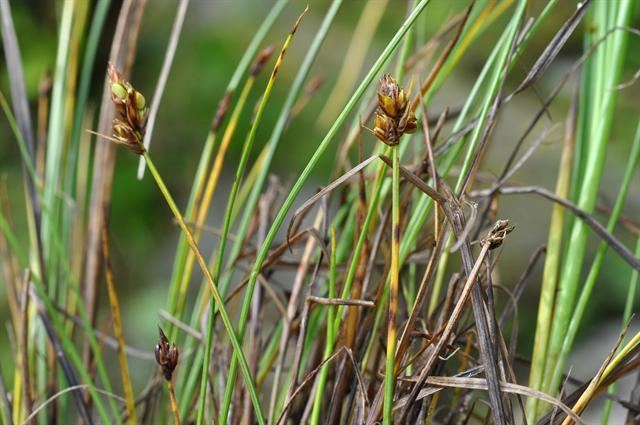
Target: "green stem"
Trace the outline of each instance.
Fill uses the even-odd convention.
[[[214,272],[217,280],[220,275],[223,263],[226,241],[229,230],[235,200],[242,176],[249,158],[249,154],[265,109],[271,94],[279,69],[282,64],[284,57],[302,18],[306,14],[306,10],[299,16],[283,45],[264,92],[254,120],[244,145],[242,155],[228,202],[223,231]],[[238,359],[234,354],[231,361],[223,402],[219,414],[219,423],[226,423],[234,390]],[[213,312],[215,307],[212,302],[207,325],[206,347],[201,388],[201,407],[204,408],[205,393],[208,374],[209,355],[213,334],[215,316]],[[239,338],[243,340],[251,304],[253,291],[250,295],[246,296],[243,303],[238,331]],[[198,425],[202,425],[202,409],[198,416]]]
[[[265,423],[263,414],[249,367],[247,362],[220,294],[205,261],[196,244],[191,233],[157,169],[151,160],[148,153],[144,153],[148,168],[157,185],[179,225],[191,249],[195,254],[202,271],[210,286],[211,294],[222,319],[224,326],[233,348],[234,354],[239,360],[240,368],[256,414],[256,418],[261,425]]]
[[[238,86],[243,75],[246,71],[260,46],[269,31],[289,0],[278,0],[271,8],[269,13],[261,24],[239,62],[230,80],[225,93],[231,96]],[[185,215],[191,220],[195,211],[195,204],[200,195],[205,182],[204,177],[213,152],[215,140],[215,131],[211,130],[208,135],[199,162],[197,170],[191,190]],[[184,271],[188,249],[185,237],[181,234],[177,245],[171,280],[168,303],[168,311],[173,314],[176,304],[179,287]],[[174,328],[172,325],[169,330],[170,336]],[[173,341],[177,338],[169,338]]]
[[[606,50],[612,49],[615,53],[613,62],[593,77],[597,87],[603,86],[607,89],[602,90],[601,102],[595,102],[601,106],[591,118],[592,129],[589,139],[578,141],[587,145],[585,170],[577,206],[584,211],[593,212],[604,166],[606,153],[618,92],[615,87],[619,82],[626,50],[628,35],[626,31],[618,31],[611,34],[611,39],[606,40],[600,48]],[[560,383],[563,368],[566,363],[568,351],[563,349],[576,302],[577,290],[584,261],[589,228],[581,219],[574,223],[568,243],[571,249],[565,263],[559,284],[558,297],[556,303],[557,309],[554,317],[549,345],[543,390],[548,393],[555,393]],[[632,2],[628,0],[620,2],[602,2],[610,7],[618,8],[617,19],[617,27],[627,27],[631,18]]]
[[[393,422],[393,400],[395,384],[395,354],[397,341],[396,316],[397,316],[399,289],[399,245],[400,241],[399,198],[400,185],[399,168],[399,159],[398,146],[392,147],[393,158],[392,183],[392,227],[391,276],[389,292],[389,310],[386,355],[383,415],[383,425],[391,425]]]
[[[310,423],[313,425],[317,425],[319,422],[324,393],[324,389],[329,370],[329,364],[327,363],[322,368],[319,377]],[[335,306],[329,305],[327,309],[326,332],[326,343],[324,348],[323,361],[332,355],[335,343],[335,331],[332,325],[335,317]],[[328,298],[335,298],[336,294],[336,250],[335,227],[331,227],[331,249],[330,266],[329,289]]]
[[[565,336],[560,354],[560,358],[567,358],[575,340],[576,335],[585,313],[587,305],[596,282],[609,245],[601,241],[587,278],[581,292]],[[623,208],[633,176],[640,158],[640,123],[639,123],[629,156],[624,176],[613,208],[607,226],[607,231],[613,233]],[[553,380],[557,380],[561,379],[564,363],[558,363],[554,372]],[[628,317],[622,322],[624,326]],[[560,374],[560,378],[554,376]]]

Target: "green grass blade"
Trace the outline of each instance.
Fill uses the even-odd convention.
[[[328,375],[329,369],[329,365],[325,364],[321,370],[319,375],[315,399],[310,421],[311,425],[316,425],[319,423],[324,393],[324,389]],[[326,333],[326,342],[324,347],[323,360],[329,358],[333,352],[335,337],[335,332],[332,325],[335,315],[335,306],[329,305],[327,308]],[[331,233],[331,246],[330,267],[329,288],[328,297],[331,299],[336,297],[336,248],[335,227],[332,226]]]
[[[185,235],[190,247],[196,254],[200,268],[204,274],[210,287],[213,298],[216,304],[228,336],[233,347],[234,352],[237,356],[245,383],[252,400],[258,421],[264,424],[264,415],[262,412],[255,388],[248,365],[230,319],[212,276],[197,246],[189,229],[186,224],[182,215],[177,207],[162,178],[152,162],[148,154],[145,154],[148,168],[178,223],[182,231]]]
[[[238,64],[229,82],[223,100],[228,98],[230,102],[231,95],[237,88],[242,78],[263,41],[277,18],[281,13],[289,0],[278,0],[273,6],[256,32]],[[195,205],[204,185],[204,177],[213,152],[217,128],[210,130],[201,155],[188,201],[185,216],[191,221],[195,212]],[[187,254],[189,250],[185,237],[181,234],[178,241],[172,274],[167,307],[170,313],[174,313],[178,290],[184,271]],[[168,331],[175,332],[172,325]]]
[[[295,22],[283,45],[266,87],[249,133],[244,144],[242,154],[228,201],[224,222],[223,233],[218,250],[218,256],[214,271],[214,278],[219,279],[223,263],[227,237],[230,229],[232,214],[236,196],[248,161],[252,146],[266,106],[268,102],[279,71],[285,55],[302,20],[308,9],[305,9]],[[237,372],[237,358],[233,356],[229,370],[229,377],[227,381],[224,399],[219,413],[219,422],[224,423],[227,419],[235,384],[235,376]],[[201,410],[198,416],[198,425],[202,425],[204,418],[201,413],[204,409],[204,405],[208,375],[208,356],[205,356],[201,388]],[[211,348],[211,340],[213,336],[214,321],[215,315],[210,313],[207,325],[207,332],[205,353],[209,353]],[[242,307],[241,317],[249,315],[251,297],[246,297]],[[244,331],[247,323],[241,320],[238,329],[239,340],[244,340]],[[210,311],[213,312],[215,306],[211,304]],[[260,419],[264,422],[264,418],[257,418]]]
[[[588,212],[593,211],[601,178],[618,92],[615,87],[619,82],[626,50],[628,35],[625,31],[616,31],[597,49],[607,51],[612,48],[614,61],[590,77],[596,82],[596,89],[594,105],[601,105],[590,118],[592,127],[589,138],[576,143],[586,145],[585,167],[577,207]],[[571,249],[564,262],[565,266],[560,277],[558,297],[556,303],[557,309],[554,317],[549,346],[548,359],[544,389],[546,393],[555,393],[560,383],[561,373],[553,372],[564,368],[568,357],[562,349],[576,301],[578,284],[584,260],[589,229],[582,220],[574,222],[568,243]],[[630,21],[634,4],[629,0],[618,2],[595,2],[618,10],[616,21],[617,27],[626,27]],[[598,20],[605,18],[596,14]],[[596,97],[599,89],[602,96]],[[605,89],[600,91],[601,84]]]

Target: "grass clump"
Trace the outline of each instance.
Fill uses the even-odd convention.
[[[276,0],[246,49],[220,99],[196,164],[187,203],[181,208],[165,180],[179,171],[163,165],[161,148],[150,155],[149,141],[158,136],[156,115],[172,102],[165,93],[179,40],[189,1],[180,1],[155,94],[142,92],[130,76],[146,2],[97,2],[92,9],[80,2],[63,2],[60,12],[58,48],[50,92],[41,92],[37,118],[32,119],[17,36],[7,0],[0,0],[1,23],[11,102],[0,100],[23,163],[25,232],[14,221],[6,185],[0,187],[0,253],[9,310],[10,363],[0,368],[0,420],[4,423],[188,423],[271,424],[476,423],[581,423],[594,400],[609,391],[601,422],[607,422],[614,403],[625,408],[629,420],[637,419],[638,390],[617,395],[615,383],[637,369],[640,337],[630,334],[640,267],[638,253],[627,246],[628,235],[615,229],[620,221],[637,236],[636,222],[624,216],[640,154],[640,135],[616,134],[630,145],[620,186],[614,190],[601,184],[622,94],[633,85],[622,78],[633,35],[634,1],[584,2],[569,11],[553,0],[533,9],[527,1],[472,1],[465,7],[426,0],[410,1],[394,27],[389,3],[372,0],[358,6],[339,0],[301,10],[286,0]],[[144,312],[160,325],[158,344],[140,353],[132,334],[155,334],[155,329],[140,329],[120,308],[128,282],[116,277],[121,258],[111,256],[115,218],[110,207],[116,156],[125,149],[137,156],[153,181],[179,230],[169,283],[152,289],[167,294],[166,310]],[[569,356],[585,326],[608,250],[623,260],[629,277],[624,305],[618,306],[622,325],[617,339],[587,377],[571,377]],[[357,85],[344,57],[335,78],[322,75],[334,87],[325,93],[312,75],[335,25],[348,8],[364,9],[348,49],[357,68],[372,59]],[[524,153],[524,143],[548,120],[565,126],[560,158],[549,165],[558,170],[553,193],[536,180],[515,185],[516,178],[539,154],[551,131],[546,127]],[[500,200],[515,194],[550,201],[542,214],[552,219],[544,229],[523,220]],[[538,104],[507,144],[497,132],[517,99],[537,90]],[[573,40],[583,41],[583,52],[548,92],[538,84]],[[483,62],[459,105],[446,96],[477,45]],[[295,175],[292,183],[268,177],[284,160],[281,143],[308,144],[310,154],[286,166]],[[101,62],[98,48],[110,9],[119,9],[108,61]],[[537,234],[547,234],[546,246],[526,252],[521,263],[511,260],[512,240],[535,239]],[[325,137],[296,133],[295,125],[325,100],[316,124]],[[92,102],[91,70],[104,69],[102,102]],[[598,214],[601,192],[616,195],[606,226]],[[314,174],[323,174],[321,187],[304,201],[302,194]],[[272,32],[282,47],[271,66],[273,47],[263,47]],[[330,178],[321,165],[333,148],[336,153]],[[299,14],[288,31],[281,22],[283,11]],[[149,378],[143,382],[132,363],[144,360]],[[535,323],[534,333],[519,333],[519,322]],[[507,153],[495,174],[494,150]],[[565,87],[577,86],[569,102],[562,103]],[[594,257],[588,251],[591,235],[599,238]],[[219,238],[212,248],[205,240],[212,231]],[[220,230],[210,223],[212,213],[223,221]],[[226,173],[232,177],[225,196],[221,195]],[[104,274],[107,301],[98,298]],[[441,11],[448,18],[436,21],[429,16]],[[290,51],[303,46],[303,60]],[[261,70],[271,70],[262,88]],[[537,318],[525,314],[537,304]],[[557,10],[563,23],[552,20]]]

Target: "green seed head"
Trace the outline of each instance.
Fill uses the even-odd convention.
[[[117,83],[113,83],[111,86],[112,93],[116,98],[121,100],[122,101],[126,100],[127,95],[127,91],[125,87],[121,84]]]
[[[134,100],[135,98],[135,104],[136,108],[140,111],[144,109],[146,105],[146,101],[144,96],[139,92],[135,90]]]

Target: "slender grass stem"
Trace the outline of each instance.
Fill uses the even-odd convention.
[[[215,267],[214,275],[219,278],[222,268],[226,243],[226,237],[230,228],[232,212],[242,176],[244,172],[257,131],[270,96],[285,55],[302,20],[308,9],[308,7],[299,15],[282,47],[271,74],[263,95],[254,120],[244,145],[240,162],[228,201],[222,237],[218,251],[218,256]],[[229,377],[226,384],[224,399],[219,414],[219,423],[226,423],[235,385],[235,377],[237,373],[237,357],[233,355],[229,369]],[[246,296],[243,301],[238,329],[238,336],[243,340],[251,304],[252,296]],[[207,328],[207,347],[205,354],[209,352],[211,346],[210,342],[212,337],[215,316],[212,312],[209,317]],[[209,310],[214,311],[213,304]],[[205,357],[205,366],[207,363],[207,357]],[[206,375],[203,374],[203,382]],[[199,425],[203,422],[198,421]]]
[[[105,224],[102,230],[102,245],[104,258],[108,297],[112,313],[114,334],[118,344],[118,356],[123,389],[126,402],[129,424],[134,425],[138,424],[136,415],[134,395],[132,387],[132,383],[125,351],[125,343],[121,315],[120,305],[115,286],[112,268],[111,267],[110,248],[108,232]]]
[[[392,234],[391,257],[391,277],[389,291],[389,310],[387,338],[385,374],[383,416],[383,425],[391,425],[393,422],[393,401],[395,382],[395,355],[397,340],[397,332],[396,325],[398,305],[399,287],[399,249],[400,239],[399,194],[400,190],[399,163],[399,157],[398,146],[393,146],[392,151],[393,168],[392,175]]]
[[[174,422],[175,425],[181,425],[178,406],[173,385],[171,380],[167,380],[167,387],[169,395],[172,413],[173,414]]]
[[[199,265],[210,287],[212,297],[217,307],[229,338],[233,347],[234,352],[237,356],[244,379],[256,414],[256,418],[261,425],[265,423],[264,417],[247,362],[222,299],[216,285],[204,259],[198,248],[192,235],[164,182],[161,176],[147,153],[143,154],[150,172],[186,238],[188,244],[195,254]]]
[[[316,394],[310,422],[312,425],[316,425],[319,423],[325,386],[329,370],[329,364],[327,363],[322,368],[318,380]],[[336,307],[330,304],[327,309],[326,332],[327,333],[323,356],[323,360],[328,359],[332,354],[334,349],[335,331],[332,325],[334,320]],[[335,298],[336,294],[336,248],[335,227],[332,226],[331,233],[331,245],[330,268],[329,289],[328,298]]]
[[[611,39],[605,41],[599,50],[613,50],[614,61],[590,77],[597,88],[603,85],[606,89],[600,91],[601,95],[593,105],[601,105],[590,119],[591,123],[588,139],[576,141],[587,146],[584,167],[584,174],[577,206],[588,212],[593,211],[604,166],[604,160],[615,109],[618,92],[615,87],[619,82],[625,56],[628,32],[618,31],[611,34]],[[556,303],[557,308],[553,322],[549,345],[543,390],[548,393],[554,393],[558,388],[562,375],[558,370],[563,370],[567,360],[567,353],[563,348],[576,302],[579,279],[584,261],[589,228],[582,220],[574,221],[568,242],[571,249],[564,261],[565,266],[560,277],[558,296]],[[616,14],[616,27],[626,27],[631,19],[632,1],[626,0],[619,2],[603,2],[607,8],[612,8],[610,12]],[[602,20],[607,18],[597,14],[596,19],[600,20],[599,28],[608,28]]]
[[[555,204],[552,210],[551,221],[547,241],[547,246],[537,318],[534,347],[532,355],[532,365],[529,377],[529,385],[536,389],[541,389],[546,359],[546,354],[556,294],[558,272],[561,264],[563,225],[564,227],[564,208],[560,205]],[[571,175],[571,167],[575,145],[574,122],[569,121],[560,162],[555,191],[557,196],[565,198],[569,195]],[[531,397],[527,401],[527,418],[535,419],[539,399]],[[575,116],[575,108],[573,108],[572,116]]]

